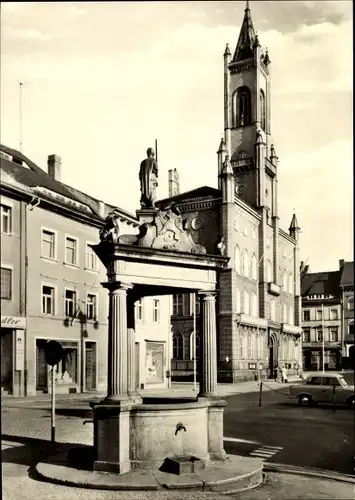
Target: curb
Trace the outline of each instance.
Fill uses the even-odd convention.
[[[335,471],[319,469],[315,468],[305,468],[291,465],[266,462],[264,462],[263,466],[263,470],[266,472],[285,473],[290,474],[301,475],[307,477],[313,477],[321,479],[326,479],[345,483],[350,484],[355,484],[355,477],[347,474],[342,474]]]
[[[131,471],[126,474],[122,475],[80,470],[69,467],[63,461],[63,455],[58,455],[50,459],[49,463],[39,462],[34,467],[38,477],[42,480],[55,484],[86,489],[121,491],[157,491],[161,490],[178,491],[184,490],[207,491],[218,493],[231,493],[245,491],[262,486],[264,482],[263,464],[255,463],[251,470],[238,475],[234,472],[212,470],[212,477],[208,478],[208,470],[200,478],[198,474],[176,476],[155,471]]]

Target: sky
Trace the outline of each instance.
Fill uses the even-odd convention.
[[[209,2],[102,2],[1,2],[1,143],[19,150],[20,138],[20,108],[22,108],[22,152],[43,169],[47,169],[47,155],[56,154],[62,157],[61,180],[95,197],[134,213],[139,207],[139,164],[146,156],[146,150],[158,139],[159,180],[158,197],[168,197],[168,170],[176,168],[180,175],[180,192],[206,185],[217,187],[217,151],[223,132],[223,54],[227,41],[234,50],[244,14],[245,1]],[[271,61],[271,128],[276,151],[279,158],[278,183],[280,227],[287,231],[294,209],[302,230],[300,243],[302,259],[315,271],[338,269],[338,259],[353,260],[352,58],[352,1],[250,1],[252,17],[261,45],[268,48]],[[23,82],[22,103],[20,107],[19,81]]]

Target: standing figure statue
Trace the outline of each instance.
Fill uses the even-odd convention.
[[[141,194],[141,201],[140,199],[141,208],[153,208],[156,200],[156,189],[158,185],[157,178],[158,180],[158,166],[157,162],[155,158],[155,153],[152,148],[148,148],[147,153],[147,158],[141,162],[140,168],[139,175]]]

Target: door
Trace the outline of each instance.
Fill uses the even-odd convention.
[[[36,340],[36,390],[43,391],[48,390],[48,366],[45,359],[45,347],[47,343],[47,340],[41,340]]]
[[[139,384],[140,376],[140,369],[139,371],[140,364],[139,343],[140,342],[136,342],[135,345],[135,388],[138,389],[140,388]]]
[[[1,330],[1,390],[12,394],[13,378],[13,329],[3,328]]]
[[[96,342],[85,342],[85,387],[86,391],[92,391],[96,390]]]

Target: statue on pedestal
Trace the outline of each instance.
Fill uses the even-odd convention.
[[[147,158],[141,162],[139,174],[140,185],[141,195],[140,204],[142,209],[147,208],[153,208],[156,200],[156,189],[158,185],[157,178],[158,180],[158,166],[157,162],[155,158],[155,153],[152,148],[148,148],[147,153]]]

